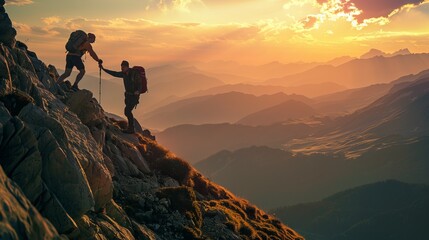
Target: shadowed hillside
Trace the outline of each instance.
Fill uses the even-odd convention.
[[[68,82],[58,86],[55,82],[59,75],[53,66],[48,67],[21,43],[16,44],[15,32],[6,13],[1,13],[0,24],[6,28],[0,32],[0,109],[0,225],[0,239],[89,239],[130,240],[137,239],[164,240],[177,239],[195,240],[204,239],[302,239],[299,234],[245,200],[238,198],[222,187],[208,180],[186,162],[159,145],[148,131],[137,127],[137,134],[123,134],[125,121],[107,115],[88,90],[72,91]]]
[[[227,123],[223,124],[186,125],[181,125],[169,128],[157,134],[158,141],[178,155],[187,159],[193,164],[208,157],[222,150],[235,150],[246,147],[255,146],[269,146],[275,148],[281,148],[283,143],[295,138],[304,138],[317,131],[318,128],[322,127],[323,123],[319,123],[314,126],[300,123],[282,124],[276,124],[268,126],[248,126],[237,124],[230,124]]]
[[[391,180],[358,187],[353,189],[338,193],[318,202],[302,204],[278,209],[273,212],[286,223],[300,231],[303,235],[309,239],[321,240],[336,239],[366,239],[370,240],[385,239],[425,239],[427,235],[427,226],[426,224],[429,220],[429,185],[414,185]]]
[[[145,115],[142,120],[148,127],[159,129],[163,129],[177,125],[184,124],[229,123],[235,122],[249,114],[278,104],[288,100],[296,100],[304,102],[310,102],[311,100],[303,96],[295,95],[287,95],[283,93],[279,93],[271,95],[256,96],[237,92],[230,92],[228,93],[191,98],[178,101],[157,109]]]
[[[292,100],[290,100],[279,104],[251,114],[239,120],[237,123],[240,124],[255,126],[264,125],[269,125],[277,123],[283,123],[291,120],[303,118],[310,117],[317,114],[317,111],[310,106],[304,103]]]

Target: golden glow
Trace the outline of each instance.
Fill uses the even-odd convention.
[[[70,32],[76,29],[82,29],[97,34],[97,39],[94,48],[108,65],[116,65],[124,57],[149,65],[153,65],[176,61],[192,61],[233,60],[245,63],[256,64],[274,61],[288,62],[307,61],[321,61],[344,55],[358,56],[370,48],[377,48],[389,52],[402,48],[408,48],[414,52],[426,52],[429,47],[426,39],[429,33],[427,27],[429,8],[427,3],[416,5],[408,4],[396,9],[386,16],[378,16],[367,19],[362,19],[363,10],[352,0],[242,0],[230,1],[200,0],[172,0],[168,1],[151,1],[145,5],[140,2],[139,8],[121,9],[128,6],[117,5],[115,10],[100,11],[95,6],[90,13],[70,17],[70,11],[43,16],[33,21],[22,13],[21,19],[18,11],[29,11],[26,6],[20,7],[11,5],[7,7],[18,31],[18,39],[26,43],[55,65],[62,66],[64,62],[64,44]],[[114,7],[115,1],[109,0],[105,3]],[[123,11],[122,17],[110,17],[106,15],[121,15],[119,11]],[[54,5],[61,1],[46,0]],[[133,0],[129,4],[138,4]],[[37,8],[37,2],[31,5]]]

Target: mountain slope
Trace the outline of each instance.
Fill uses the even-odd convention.
[[[365,107],[369,105],[385,95],[389,92],[391,88],[397,84],[411,82],[415,81],[419,79],[424,78],[429,76],[429,70],[425,70],[415,75],[413,74],[404,76],[397,79],[389,83],[381,84],[376,84],[365,87],[354,89],[350,89],[343,91],[321,96],[314,98],[314,102],[313,106],[318,110],[326,114],[337,114],[352,113],[357,110]]]
[[[429,220],[429,185],[414,185],[391,180],[362,186],[345,191],[331,196],[318,202],[302,204],[278,209],[273,211],[278,217],[303,233],[306,238],[313,239],[383,239],[387,238],[392,239],[424,239],[426,236],[426,224]]]
[[[255,127],[236,124],[229,124],[225,123],[222,124],[186,125],[181,125],[169,128],[157,134],[158,141],[179,156],[183,157],[193,164],[222,150],[235,150],[246,147],[255,146],[269,146],[275,148],[281,148],[282,144],[294,138],[300,138],[305,137],[316,131],[317,127],[303,124],[277,124],[269,126],[261,126]]]
[[[157,109],[147,114],[143,121],[145,125],[152,128],[163,129],[173,126],[183,124],[198,124],[215,123],[236,122],[241,118],[251,113],[277,104],[292,99],[299,100],[305,102],[311,101],[303,96],[291,95],[287,95],[283,93],[279,93],[271,95],[265,95],[257,97],[249,94],[245,94],[237,92],[229,92],[229,93],[207,96],[198,97],[182,100]]]
[[[292,120],[301,118],[310,117],[317,114],[317,113],[313,108],[306,104],[298,101],[290,100],[279,104],[262,110],[251,114],[241,119],[237,123],[239,124],[255,126],[262,125],[270,125],[276,123],[280,123],[285,122],[288,120]]]
[[[406,55],[399,55],[391,57],[376,57],[368,59],[356,59],[336,67],[330,66],[319,66],[305,72],[280,78],[272,79],[266,81],[266,84],[284,86],[288,86],[300,84],[312,84],[330,81],[344,86],[350,88],[356,88],[381,83],[388,83],[396,79],[405,75],[417,73],[426,69],[429,64],[429,54],[410,54]]]
[[[427,136],[429,133],[429,126],[426,124],[429,120],[429,115],[426,113],[429,108],[429,79],[427,75],[420,75],[420,78],[411,82],[401,82],[393,86],[387,94],[371,104],[351,114],[338,119],[329,127],[310,138],[296,140],[288,143],[286,148],[292,151],[311,153],[316,150],[319,152],[340,152],[345,153],[347,157],[354,158],[365,152],[381,139],[389,139],[385,146],[379,146],[382,148],[401,140],[409,138],[411,142],[413,137]]]
[[[317,199],[347,188],[354,186],[387,179],[397,179],[403,181],[417,183],[429,183],[429,178],[422,172],[428,170],[429,164],[427,160],[428,151],[425,146],[428,142],[429,131],[429,117],[428,113],[429,105],[429,78],[421,75],[416,81],[397,83],[387,94],[368,106],[350,115],[337,119],[323,129],[306,138],[294,139],[284,143],[283,148],[288,151],[283,153],[268,149],[242,149],[228,154],[214,155],[195,166],[213,179],[256,202],[262,206],[274,206],[280,201],[297,203]],[[262,193],[275,200],[267,201],[257,196]],[[301,189],[294,189],[291,185],[298,180]],[[260,179],[267,179],[263,186],[256,180],[255,175]],[[226,162],[229,164],[216,166],[209,162]],[[281,182],[285,190],[280,192],[276,189],[283,189],[275,183]],[[250,164],[261,160],[265,165]],[[250,191],[249,186],[258,186]]]
[[[58,234],[62,234],[61,239],[152,239],[217,239],[221,236],[226,239],[303,239],[296,232],[282,224],[278,220],[252,205],[248,201],[236,197],[222,187],[208,180],[183,160],[157,144],[150,132],[137,128],[137,134],[125,134],[121,131],[124,127],[124,120],[110,119],[88,90],[73,91],[67,84],[56,85],[58,74],[54,67],[49,68],[21,43],[15,46],[15,35],[4,35],[3,30],[0,34],[0,138],[0,190],[2,194],[0,201],[1,222],[0,239],[59,239]],[[2,14],[2,20],[8,15]]]
[[[407,182],[429,184],[429,178],[426,173],[429,169],[429,164],[427,160],[429,139],[428,136],[407,141],[396,140],[392,143],[387,139],[380,140],[368,148],[366,152],[352,160],[348,159],[341,153],[336,154],[319,152],[315,148],[311,154],[303,154],[265,147],[250,147],[232,151],[221,151],[196,164],[195,167],[210,178],[260,206],[266,209],[270,209],[293,204],[312,201],[323,198],[340,191],[363,184],[391,179],[395,179]]]
[[[207,95],[213,95],[225,93],[230,92],[239,92],[258,96],[265,95],[269,95],[277,93],[282,92],[286,94],[292,94],[303,95],[307,97],[314,97],[342,91],[346,89],[344,87],[334,83],[328,82],[317,84],[312,84],[300,85],[289,87],[285,87],[265,85],[257,85],[241,83],[237,84],[229,84],[215,87],[204,90],[201,90],[184,97],[188,98]]]
[[[429,115],[425,113],[429,108],[429,78],[423,78],[411,83],[399,84],[393,87],[389,93],[367,107],[360,110],[347,117],[344,124],[339,128],[343,130],[360,130],[364,129],[367,132],[375,133],[379,135],[386,135],[394,133],[405,135],[421,136],[429,134],[429,126],[426,124],[429,119]]]

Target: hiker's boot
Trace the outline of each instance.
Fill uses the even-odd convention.
[[[75,84],[70,88],[74,91],[79,91],[80,90],[76,84]]]
[[[131,134],[136,132],[135,131],[135,130],[133,125],[129,125],[127,129],[122,131],[125,133]]]

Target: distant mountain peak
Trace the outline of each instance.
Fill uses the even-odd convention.
[[[408,48],[404,48],[406,49],[401,49],[391,54],[394,56],[399,55],[405,55],[412,54],[409,50]]]
[[[377,49],[372,48],[374,49],[371,49],[366,53],[361,56],[360,59],[367,59],[375,57],[392,57],[400,55],[407,55],[412,54],[410,50],[407,48],[401,49],[392,53],[387,53]]]
[[[382,56],[386,55],[386,53],[380,50],[376,49],[372,48],[374,49],[371,49],[366,53],[359,57],[362,59],[367,59],[372,58],[378,56]]]

